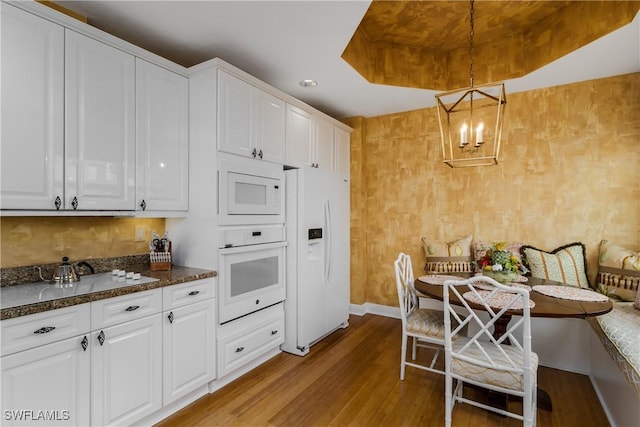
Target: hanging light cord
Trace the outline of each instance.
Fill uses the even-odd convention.
[[[473,60],[474,52],[474,46],[473,42],[474,34],[474,0],[470,0],[470,26],[469,45],[470,67],[470,79],[471,87],[475,86],[474,85]]]

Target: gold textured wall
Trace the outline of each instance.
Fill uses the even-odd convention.
[[[62,256],[67,256],[73,261],[147,253],[152,230],[162,235],[165,230],[165,219],[146,219],[99,217],[1,217],[0,222],[0,267],[5,268],[59,262]],[[145,242],[135,242],[135,232],[138,227],[142,227],[145,232]]]
[[[640,73],[625,75],[507,95],[507,103],[500,165],[475,168],[451,169],[442,163],[436,111],[432,108],[376,117],[345,120],[355,129],[352,143],[352,304],[365,302],[398,306],[392,263],[401,250],[411,255],[415,274],[419,275],[424,265],[424,254],[419,238],[424,235],[447,242],[472,233],[475,240],[494,241],[498,240],[521,241],[544,250],[551,250],[563,244],[580,241],[586,245],[590,281],[596,277],[598,242],[607,239],[635,250],[640,249]]]

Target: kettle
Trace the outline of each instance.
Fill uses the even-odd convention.
[[[65,256],[61,258],[62,264],[57,267],[51,280],[50,279],[50,283],[55,284],[66,283],[70,283],[75,282],[80,280],[80,277],[77,272],[75,266],[69,263],[69,258]]]

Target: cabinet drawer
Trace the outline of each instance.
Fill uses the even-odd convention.
[[[169,286],[162,288],[163,294],[163,310],[169,310],[177,307],[215,297],[215,279],[210,277],[209,279],[205,279],[193,281],[177,285]]]
[[[137,293],[96,301],[91,303],[91,330],[95,330],[143,317],[160,312],[162,308],[162,296],[161,289],[155,289]]]
[[[6,320],[0,321],[1,335],[1,356],[32,348],[89,332],[90,328],[90,303],[82,304]]]
[[[264,316],[256,316],[255,321],[245,327],[223,337],[218,340],[218,376],[222,377],[246,364],[284,342],[284,314],[281,309],[273,315],[265,319]],[[258,311],[257,315],[263,314]],[[232,326],[230,323],[225,326]]]

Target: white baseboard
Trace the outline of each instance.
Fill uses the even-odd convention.
[[[152,426],[167,418],[208,393],[208,387],[206,384],[169,404],[152,414],[136,422],[135,425],[140,426]]]
[[[399,307],[394,307],[383,305],[371,303],[366,303],[361,305],[355,304],[350,304],[350,313],[355,315],[362,316],[366,314],[372,314],[379,315],[392,318],[400,319],[401,317],[400,311]]]

